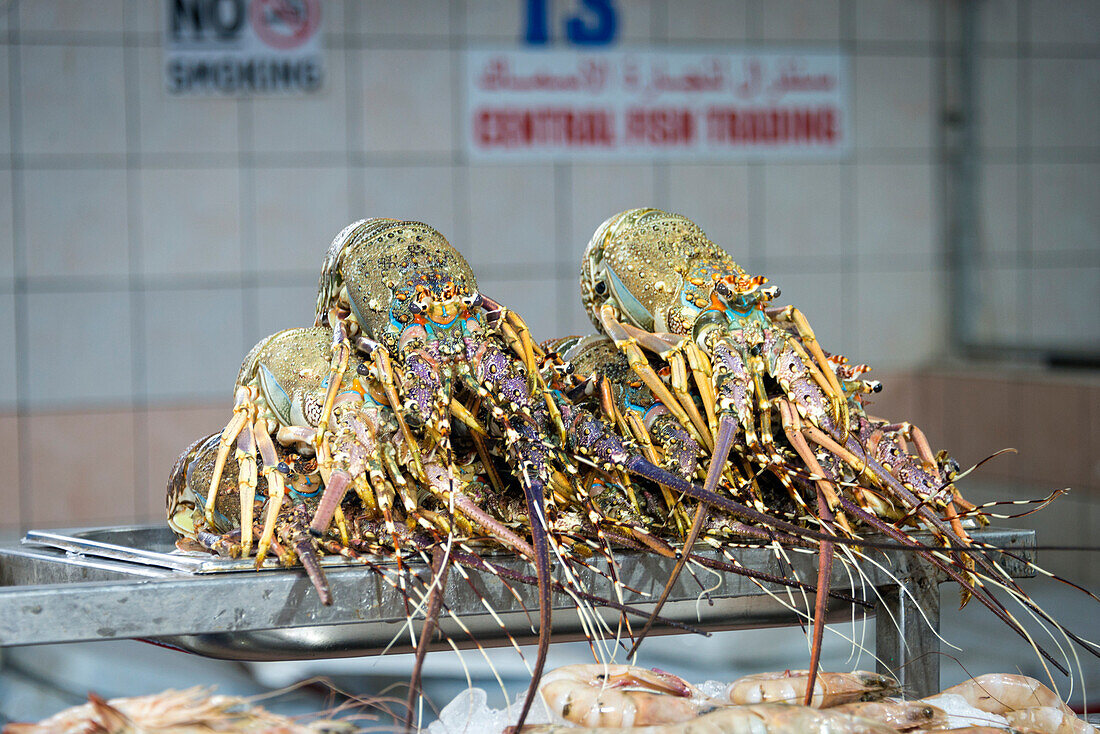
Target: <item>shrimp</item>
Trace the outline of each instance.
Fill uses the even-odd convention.
[[[999,715],[1025,708],[1044,707],[1051,707],[1072,715],[1075,715],[1056,693],[1034,678],[1022,675],[997,673],[982,675],[946,689],[937,695],[960,695],[972,706],[982,711]]]
[[[897,681],[887,676],[865,671],[854,671],[850,673],[819,672],[813,688],[813,696],[809,706],[816,708],[826,708],[856,701],[869,701],[884,697],[898,689]],[[781,672],[770,672],[747,676],[732,683],[725,691],[728,700],[735,704],[776,703],[796,704],[805,699],[810,673],[805,670],[788,670]]]
[[[931,729],[943,727],[947,720],[947,714],[942,709],[921,701],[905,701],[898,699],[889,698],[878,701],[872,701],[843,704],[829,709],[834,712],[848,714],[886,723],[899,731],[907,731],[913,729]]]
[[[1073,712],[1049,706],[1034,706],[1006,712],[1004,716],[1012,727],[1042,734],[1096,734],[1097,729],[1079,718]]]
[[[689,721],[633,728],[603,727],[584,730],[586,734],[803,734],[808,731],[817,734],[896,734],[897,730],[876,721],[829,710],[820,710],[798,705],[763,703],[721,708]],[[549,725],[523,727],[522,734],[570,734],[578,730],[570,727]]]
[[[707,699],[683,679],[663,671],[618,664],[579,664],[560,667],[545,675],[540,686],[540,691],[548,707],[567,721],[590,727],[629,727],[685,721],[716,708],[717,704]]]

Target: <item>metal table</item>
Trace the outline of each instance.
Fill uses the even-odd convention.
[[[145,639],[203,655],[242,660],[279,660],[366,655],[411,649],[407,642],[389,646],[394,639],[407,639],[405,601],[372,570],[361,566],[329,566],[326,570],[335,600],[332,606],[321,606],[307,577],[300,569],[224,572],[199,571],[191,561],[167,568],[162,558],[173,545],[169,529],[157,526],[30,534],[21,545],[0,546],[0,647],[114,639]],[[877,602],[871,614],[888,615],[877,628],[876,650],[880,671],[895,675],[912,694],[924,695],[939,691],[937,640],[940,574],[916,557],[903,551],[869,552],[891,572],[864,563],[865,589],[852,589],[848,573],[837,563],[832,587]],[[783,587],[728,573],[701,603],[701,582],[685,572],[661,615],[709,631],[798,624],[801,618],[779,601],[787,598],[801,609],[806,602],[798,591],[789,597]],[[483,646],[509,644],[509,633],[521,643],[535,638],[537,589],[514,582],[509,589],[494,576],[470,570],[468,583],[457,572],[450,575],[444,603]],[[674,562],[670,559],[630,552],[619,555],[618,578],[633,591],[624,592],[624,603],[650,610]],[[781,560],[771,549],[740,549],[725,555],[700,545],[696,553],[727,562],[732,557],[748,568],[815,581],[816,553],[793,552]],[[972,532],[976,539],[1033,560],[1034,532],[988,528]],[[560,593],[554,596],[553,634],[556,642],[582,638],[584,629],[571,599]],[[591,572],[586,579],[591,594],[615,599],[609,580]],[[442,619],[440,628],[461,646],[471,644],[469,635],[452,619]],[[526,575],[531,569],[513,556],[501,556],[493,562]],[[998,560],[1016,577],[1032,575],[1025,565],[1001,555]],[[830,599],[830,620],[849,619],[852,607]],[[618,611],[604,608],[598,612],[613,627],[619,618]],[[71,550],[58,538],[75,538],[82,553]],[[26,542],[34,537],[62,548]],[[683,632],[664,625],[656,634]],[[497,612],[499,622],[486,610],[483,599]],[[423,565],[409,564],[411,569],[426,573]],[[118,544],[121,537],[137,548]],[[606,572],[606,561],[593,563]]]

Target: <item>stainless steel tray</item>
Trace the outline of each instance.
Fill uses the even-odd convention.
[[[22,539],[23,545],[35,545],[56,548],[75,555],[105,558],[194,574],[208,574],[257,571],[254,560],[246,558],[241,559],[219,558],[208,553],[183,551],[175,548],[175,534],[166,526],[132,526],[128,527],[103,527],[29,531]],[[346,567],[360,565],[342,557],[329,555],[321,558],[321,565],[327,567]],[[270,555],[265,561],[261,571],[286,570]]]
[[[173,553],[173,535],[164,525],[30,532],[20,545],[0,546],[0,646],[140,638],[209,656],[245,660],[279,660],[378,654],[407,629],[405,601],[370,569],[340,561],[327,569],[335,604],[322,606],[302,569],[271,568],[256,574],[248,561],[227,561]],[[798,624],[802,620],[777,600],[787,596],[782,586],[757,583],[740,575],[705,573],[697,579],[685,573],[677,583],[662,616],[702,629],[714,630]],[[531,640],[537,626],[537,589],[519,583],[507,588],[497,577],[468,570],[469,583],[452,572],[443,600],[454,617],[441,620],[441,628],[461,645],[471,643],[462,626],[470,630],[483,647]],[[869,587],[876,586],[895,619],[913,618],[921,629],[928,623],[923,614],[938,607],[937,579],[909,554],[893,551],[876,554],[882,567],[866,567],[865,587],[854,592],[873,599]],[[619,579],[634,591],[624,592],[623,602],[644,610],[652,607],[675,560],[632,552],[617,553]],[[791,575],[813,582],[817,559],[810,553],[794,553],[782,561],[770,549],[750,548],[731,552],[744,566],[776,575]],[[900,670],[918,663],[935,642],[907,632],[901,641],[890,637],[893,625],[880,625],[878,647]],[[554,594],[553,634],[556,642],[579,638],[585,630],[570,597]],[[1032,558],[1034,532],[986,528],[973,533],[976,539]],[[591,594],[615,599],[615,592],[605,578],[588,573]],[[528,564],[503,552],[493,560],[502,567],[530,575]],[[833,588],[851,591],[852,578],[840,567],[834,569]],[[830,603],[830,616],[848,618],[850,606]],[[1001,560],[1013,575],[1030,575],[1027,567]],[[620,614],[612,609],[600,609],[600,616],[614,626]],[[699,546],[696,553],[727,561],[720,552]],[[425,572],[421,564],[407,564],[410,572]],[[711,603],[704,601],[700,591],[705,581]],[[898,595],[899,582],[913,591]],[[487,602],[498,613],[494,618],[483,605]],[[607,573],[605,560],[594,563]],[[680,632],[666,627],[656,633]],[[392,651],[408,649],[399,643]]]

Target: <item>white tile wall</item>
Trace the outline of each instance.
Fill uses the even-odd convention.
[[[822,257],[837,261],[844,248],[842,241],[841,166],[835,164],[793,165],[773,166],[764,170],[764,255],[768,258],[779,257],[795,259],[808,257],[807,266],[820,265]]]
[[[525,4],[508,0],[481,0],[473,3],[467,3],[464,24],[466,36],[473,40],[492,40],[502,42],[515,42],[524,36],[524,12]],[[556,28],[550,28],[551,32],[561,32]]]
[[[1013,58],[982,56],[979,60],[978,106],[980,111],[979,124],[979,139],[983,148],[996,147],[1011,147],[1016,145],[1017,139],[1018,116],[1017,111],[1019,76],[1019,62]]]
[[[1090,0],[1032,0],[1024,5],[1027,10],[1029,41],[1039,44],[1049,43],[1056,44],[1088,44],[1094,46],[1100,44],[1100,38],[1096,32],[1100,24],[1100,6]]]
[[[856,332],[857,340],[850,357],[884,371],[912,364],[930,363],[944,355],[943,335],[947,328],[946,314],[947,278],[944,272],[932,270],[918,270],[907,272],[859,272],[856,277],[856,324],[847,326]]]
[[[233,386],[243,358],[251,344],[246,344],[243,333],[244,296],[239,289],[207,289],[163,291],[145,296],[143,347],[145,363],[146,394],[149,400],[155,402],[181,402],[185,400],[225,400],[227,405],[232,405]]]
[[[1095,146],[1100,136],[1100,117],[1096,113],[1096,100],[1100,98],[1100,58],[1060,59],[1040,58],[1030,61],[1032,78],[1031,85],[1031,144],[1038,147],[1081,146]]]
[[[257,262],[248,265],[247,269],[268,273],[274,271],[319,271],[321,260],[334,235],[346,224],[354,220],[348,213],[348,176],[345,168],[259,168],[254,170],[256,249]]]
[[[1100,343],[1100,322],[1097,318],[1098,305],[1100,301],[1100,267],[1080,267],[1043,269],[1035,273],[1033,282],[1031,338],[1038,344],[1071,348],[1079,344],[1094,345]]]
[[[238,147],[238,101],[231,98],[181,96],[168,94],[165,88],[163,54],[162,49],[150,47],[136,50],[139,83],[138,96],[140,146],[142,153],[159,153],[187,154],[196,153],[235,154]]]
[[[516,268],[552,265],[556,260],[556,196],[553,165],[531,164],[510,166],[468,166],[463,202],[469,217],[469,245],[460,249],[475,269],[494,264]]]
[[[452,95],[455,91],[452,83],[451,68],[456,56],[450,51],[422,50],[388,50],[364,50],[359,55],[362,90],[361,117],[364,122],[364,148],[369,152],[395,153],[416,152],[450,152],[454,144],[454,125],[452,119]]]
[[[8,204],[0,207],[0,292],[11,291],[14,286],[14,274],[15,270],[14,257],[13,206],[9,203],[13,201],[12,192],[12,171],[8,169],[0,169],[0,201]]]
[[[41,46],[24,45],[20,47],[21,65],[21,105],[23,140],[23,153],[120,154],[126,151],[124,100],[123,52],[121,47],[63,46],[59,45]]]
[[[16,363],[17,356],[14,349],[5,349],[0,352],[0,411],[8,412],[15,408],[18,394],[17,386]],[[0,293],[0,343],[10,345],[15,344],[15,295],[11,293]]]
[[[646,43],[654,39],[653,30],[656,16],[663,12],[667,6],[663,0],[634,0],[630,5],[629,12],[619,14],[619,23],[616,37],[621,41],[629,43]],[[581,10],[578,14],[589,23],[595,23],[595,17]]]
[[[859,55],[854,60],[854,142],[859,149],[890,148],[926,148],[932,145],[935,115],[932,79],[933,59],[929,56],[908,57],[904,56],[889,57]]]
[[[749,167],[745,165],[720,165],[685,164],[669,166],[669,209],[692,219],[717,243],[733,255],[736,260],[743,265],[751,250],[749,239],[750,202],[749,187]]]
[[[27,341],[27,361],[30,367],[26,384],[20,387],[32,405],[39,408],[72,409],[78,406],[130,403],[134,392],[132,365],[133,353],[131,338],[131,294],[126,292],[84,292],[73,290],[64,292],[34,293],[26,295]]]
[[[937,247],[937,225],[933,203],[933,166],[926,164],[869,164],[857,167],[855,218],[856,244],[860,257],[877,262],[901,256],[909,263],[916,262],[926,266],[932,264]]]
[[[565,259],[579,269],[580,258],[592,235],[601,223],[611,216],[625,210],[643,206],[656,206],[656,192],[653,166],[649,164],[623,165],[594,165],[586,164],[572,166],[571,193],[571,206],[573,225],[564,251]]]
[[[804,0],[770,0],[761,4],[763,38],[767,40],[788,41],[792,40],[805,41],[836,41],[840,35],[841,4],[839,0],[815,0],[811,3]]]
[[[255,294],[258,317],[258,324],[252,333],[245,333],[245,343],[250,347],[261,339],[284,329],[313,325],[317,295],[317,273],[304,273],[295,277],[292,285],[262,285],[256,289]],[[238,357],[238,364],[244,355],[243,351]]]
[[[423,221],[438,230],[455,246],[466,253],[470,245],[459,227],[456,209],[456,194],[459,195],[460,206],[466,207],[464,188],[455,186],[456,168],[449,166],[411,166],[369,167],[355,173],[361,180],[363,195],[361,201],[355,202],[347,223],[361,218],[384,217]],[[331,234],[335,236],[343,225],[338,225]]]
[[[743,41],[749,38],[749,3],[745,0],[733,0],[717,3],[704,0],[688,0],[668,4],[666,13],[669,38],[675,41],[691,41],[695,40],[718,41]]]
[[[128,206],[125,169],[39,170],[24,171],[26,258],[28,276],[48,277],[126,276],[129,272],[129,239],[127,229]]]
[[[933,39],[935,5],[929,3],[917,2],[910,0],[855,0],[853,14],[857,39],[861,41],[928,41]]]
[[[1003,257],[1018,251],[1019,168],[1015,163],[986,163],[979,170],[979,211],[978,248],[986,256]]]
[[[347,150],[347,110],[348,102],[345,55],[342,50],[330,50],[325,56],[325,75],[322,90],[315,94],[302,96],[276,95],[255,98],[247,103],[251,106],[251,123],[252,133],[250,150],[267,153],[342,152]]]
[[[618,3],[623,44],[711,47],[741,43],[843,45],[852,65],[855,144],[852,156],[838,162],[714,162],[469,164],[461,146],[461,58],[466,45],[515,44],[523,32],[524,0],[325,3],[327,84],[319,95],[246,99],[172,98],[162,90],[162,1],[125,4],[17,0],[0,14],[0,30],[17,44],[0,48],[1,143],[0,228],[0,407],[21,396],[32,409],[150,401],[225,401],[239,361],[253,341],[282,327],[311,323],[319,254],[342,225],[365,215],[425,220],[442,231],[474,264],[485,292],[518,306],[539,337],[592,330],[577,301],[579,254],[598,222],[624,208],[656,204],[692,217],[743,265],[770,276],[806,313],[827,347],[880,366],[907,369],[947,353],[942,182],[948,171],[940,137],[942,73],[951,73],[958,5],[912,0],[660,0]],[[980,10],[981,247],[987,257],[973,305],[984,337],[1082,346],[1097,343],[1098,249],[1100,53],[1092,1],[983,0]],[[551,3],[551,34],[561,41],[563,19],[580,5],[564,0]],[[16,384],[14,358],[25,353],[32,370]],[[15,316],[29,324],[24,343],[15,344]],[[55,337],[61,324],[66,338],[60,355]]]
[[[1015,0],[984,0],[979,6],[979,37],[983,43],[1011,43],[1016,41],[1018,32],[1019,3]],[[948,25],[955,25],[953,21],[948,21]]]
[[[9,72],[9,54],[15,53],[16,48],[4,44],[0,48],[0,99],[10,100],[11,96]],[[5,110],[9,114],[0,114],[0,155],[7,155],[11,150],[11,133],[10,128],[11,118],[10,109]],[[0,12],[0,18],[4,18],[4,13]]]
[[[141,182],[143,262],[145,274],[163,276],[184,274],[237,273],[241,272],[240,191],[239,173],[235,168],[204,170],[173,168],[169,169],[146,169],[141,172]]]
[[[1012,267],[993,267],[980,270],[977,275],[978,292],[972,302],[979,332],[994,342],[1004,344],[1009,343],[1028,327],[1022,317],[1021,301],[1023,297],[1020,270]]]
[[[445,37],[450,33],[451,7],[432,0],[382,0],[374,2],[358,3],[355,31],[369,36],[380,35],[393,35],[405,37],[419,36]]]
[[[1046,252],[1071,250],[1092,255],[1094,264],[1100,264],[1097,236],[1100,230],[1100,164],[1093,163],[1039,164],[1034,166],[1031,179],[1033,208],[1032,215],[1032,247],[1041,259]]]
[[[95,0],[95,2],[84,2],[80,0],[33,0],[35,1],[18,3],[20,29],[24,31],[99,32],[117,32],[123,28],[123,17],[126,10],[124,0]]]

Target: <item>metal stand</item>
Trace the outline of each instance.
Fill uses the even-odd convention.
[[[323,607],[301,569],[202,571],[213,561],[170,555],[173,538],[164,526],[63,531],[33,534],[35,543],[0,548],[0,647],[111,639],[147,639],[207,656],[243,660],[278,660],[367,655],[411,649],[408,644],[390,644],[408,638],[407,608],[402,597],[373,570],[356,565],[326,568],[335,603]],[[882,671],[898,677],[908,695],[924,695],[938,691],[939,582],[945,580],[917,555],[902,551],[865,551],[877,561],[863,568],[864,588],[850,589],[851,578],[838,564],[831,581],[833,589],[869,599],[872,585],[884,600],[877,608],[877,650]],[[452,572],[443,598],[450,616],[440,619],[441,629],[459,645],[493,646],[529,642],[536,633],[531,613],[538,603],[536,588],[512,581],[508,586],[495,575],[469,570],[469,581]],[[727,572],[701,601],[701,582],[690,574],[682,574],[661,616],[700,630],[741,629],[802,624],[805,619],[779,601],[788,599],[786,587]],[[620,552],[613,575],[599,556],[589,560],[599,572],[584,572],[591,594],[615,600],[611,577],[620,579],[624,603],[649,611],[675,561],[651,554]],[[695,554],[770,574],[812,582],[816,576],[816,553],[791,551],[781,558],[771,548],[746,548],[724,552],[698,545]],[[581,639],[589,627],[578,617],[574,600],[560,593],[554,595],[553,635],[556,642]],[[1035,532],[985,528],[971,533],[975,540],[1032,559]],[[526,562],[504,553],[492,561],[516,573],[531,574]],[[850,619],[852,606],[832,599],[826,617],[830,622]],[[996,561],[1015,577],[1032,575],[1026,565],[998,555]],[[612,629],[622,621],[616,609],[594,609]],[[683,634],[684,629],[658,625],[655,634]],[[406,561],[406,568],[424,574],[424,569]]]
[[[926,565],[909,563],[910,568],[902,576],[904,583],[881,590],[882,599],[876,611],[876,651],[878,672],[896,677],[908,697],[924,697],[940,691],[939,678],[938,632],[940,619],[940,595],[937,580]]]

